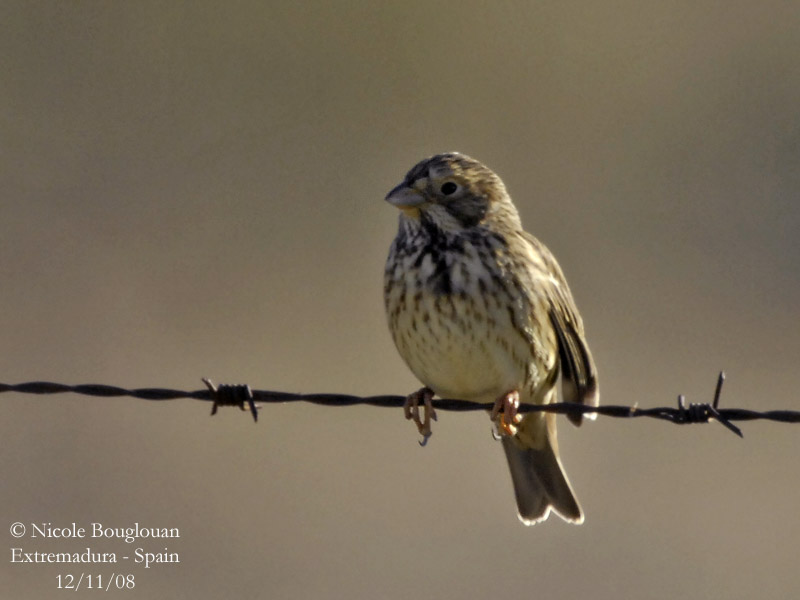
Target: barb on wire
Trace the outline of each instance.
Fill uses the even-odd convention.
[[[399,408],[405,406],[406,396],[384,395],[364,397],[340,394],[304,394],[274,391],[252,390],[246,385],[229,386],[225,385],[216,386],[209,380],[203,379],[207,386],[205,390],[187,391],[159,388],[143,388],[131,389],[99,384],[68,385],[41,381],[13,384],[0,383],[0,392],[11,392],[42,395],[62,393],[71,393],[103,397],[131,397],[154,401],[161,401],[187,398],[213,402],[212,415],[216,413],[218,407],[231,405],[238,406],[243,410],[249,410],[257,421],[258,402],[265,403],[307,402],[328,406],[343,406],[364,405]],[[551,412],[561,414],[596,414],[609,417],[625,418],[644,417],[656,418],[678,424],[703,423],[715,420],[741,437],[743,432],[731,422],[736,421],[765,420],[787,423],[800,423],[800,411],[785,410],[759,411],[734,408],[718,408],[724,376],[724,372],[719,375],[713,403],[687,404],[683,396],[678,396],[678,407],[645,408],[609,405],[594,407],[573,403],[554,403],[546,405],[519,404],[518,412]],[[480,410],[491,411],[494,403],[477,403],[451,399],[435,399],[431,402],[435,409],[462,412]]]
[[[212,395],[213,404],[211,416],[216,414],[219,406],[238,406],[242,411],[247,410],[245,404],[246,402],[256,423],[258,419],[258,406],[255,404],[252,391],[249,385],[229,385],[223,384],[216,386],[209,378],[201,378]]]

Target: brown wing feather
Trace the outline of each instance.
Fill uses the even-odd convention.
[[[550,309],[549,316],[558,340],[559,356],[562,384],[562,401],[579,403],[589,406],[597,406],[599,402],[599,395],[596,368],[584,335],[583,324],[562,271],[555,259],[546,247],[532,236],[526,233],[525,238],[539,253],[545,266],[555,282],[548,286],[548,297],[550,301]],[[567,417],[576,425],[581,425],[582,415],[574,414]]]

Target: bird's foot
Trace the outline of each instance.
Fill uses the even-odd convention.
[[[425,446],[429,438],[432,434],[431,427],[431,420],[437,421],[437,416],[432,404],[432,400],[434,393],[429,387],[424,387],[413,393],[408,395],[404,404],[404,414],[406,419],[413,420],[423,438],[419,445]],[[421,400],[424,406],[424,419],[420,420],[420,415],[419,406]]]
[[[518,391],[513,390],[501,396],[496,400],[490,415],[497,428],[499,434],[503,435],[512,436],[517,433],[517,425],[521,422],[522,417],[517,411],[520,403]]]

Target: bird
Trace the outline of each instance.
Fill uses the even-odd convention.
[[[447,152],[420,160],[384,199],[400,211],[397,233],[391,245],[384,270],[384,301],[389,330],[401,358],[424,387],[406,396],[404,416],[414,421],[425,443],[431,434],[431,420],[437,418],[431,402],[434,396],[493,405],[490,415],[508,461],[520,520],[527,526],[546,520],[552,511],[569,523],[581,524],[585,516],[560,461],[556,432],[556,414],[536,411],[518,414],[519,403],[548,404],[556,401],[560,375],[562,400],[594,407],[600,405],[596,367],[585,338],[584,326],[560,266],[545,245],[523,229],[517,209],[499,175],[480,162],[459,152]],[[568,413],[568,420],[580,426],[582,413]]]

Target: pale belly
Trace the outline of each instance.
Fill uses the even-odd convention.
[[[492,402],[499,396],[513,390],[522,389],[530,376],[536,377],[537,367],[531,364],[531,350],[525,339],[514,330],[508,311],[486,311],[478,316],[464,301],[456,297],[438,297],[426,295],[419,303],[415,311],[401,310],[397,312],[395,325],[392,329],[399,352],[417,378],[441,397],[486,402]]]

